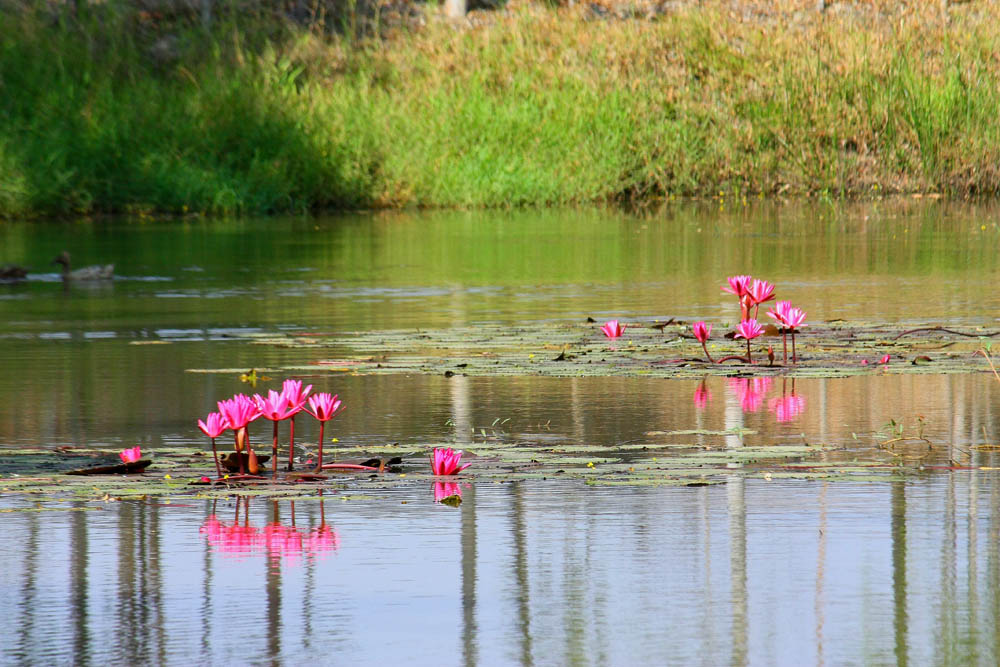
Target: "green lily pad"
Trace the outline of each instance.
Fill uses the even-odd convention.
[[[796,336],[797,363],[783,363],[781,335],[757,338],[751,344],[755,363],[751,365],[737,359],[708,364],[701,347],[687,326],[669,325],[660,330],[635,322],[622,338],[611,341],[602,335],[596,324],[541,324],[522,328],[488,324],[436,330],[379,330],[304,337],[296,333],[246,336],[248,344],[330,351],[327,357],[310,366],[296,365],[267,369],[271,373],[336,371],[362,375],[407,373],[482,376],[525,376],[582,377],[619,376],[681,378],[699,378],[709,375],[739,376],[838,377],[878,373],[964,373],[990,370],[984,357],[975,353],[986,338],[998,332],[975,329],[959,331],[930,326],[914,328],[839,321],[806,326]],[[745,342],[718,337],[708,343],[715,360],[747,354]],[[236,370],[202,368],[189,372],[231,374]],[[774,347],[775,361],[770,364],[765,353],[768,346]],[[884,354],[892,355],[888,365],[877,363]]]

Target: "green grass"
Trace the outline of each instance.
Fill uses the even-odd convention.
[[[320,209],[413,205],[455,207],[542,205],[615,200],[645,201],[674,195],[775,194],[862,196],[894,192],[937,192],[952,196],[995,195],[1000,191],[1000,126],[994,120],[1000,104],[1000,33],[993,29],[1000,14],[988,7],[978,15],[953,15],[951,23],[915,15],[893,23],[827,18],[795,24],[741,22],[712,6],[651,21],[591,21],[577,11],[531,7],[493,15],[487,25],[459,30],[432,18],[426,28],[365,40],[323,36],[258,18],[216,22],[211,32],[175,21],[167,25],[126,9],[95,8],[81,17],[5,13],[0,19],[0,214],[6,217],[103,213],[285,213]],[[152,46],[166,35],[175,40],[171,59],[153,57]]]

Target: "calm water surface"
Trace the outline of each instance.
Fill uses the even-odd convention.
[[[8,664],[295,664],[305,659],[330,664],[720,664],[997,663],[1000,651],[1000,491],[994,471],[913,471],[906,482],[813,482],[732,478],[706,488],[594,488],[568,481],[464,486],[460,509],[436,504],[431,486],[417,483],[372,497],[342,500],[343,488],[297,502],[176,501],[171,504],[56,502],[0,495],[0,511],[0,524],[0,614],[9,620],[0,659]],[[732,321],[735,308],[719,287],[730,273],[748,272],[770,279],[814,321],[837,318],[1000,329],[996,209],[899,203],[846,207],[762,207],[748,211],[684,208],[642,217],[595,211],[376,215],[296,220],[5,224],[0,227],[0,261],[31,266],[30,280],[0,288],[0,448],[78,446],[204,447],[194,423],[220,398],[248,389],[236,376],[187,373],[192,368],[262,368],[276,363],[310,365],[331,352],[248,345],[245,335],[280,331],[335,332],[612,318]],[[935,448],[925,461],[1000,468],[998,455],[980,446],[1000,441],[996,382],[986,375],[925,376],[877,374],[848,379],[742,384],[718,377],[699,382],[616,378],[346,377],[317,368],[307,381],[342,396],[350,408],[336,422],[341,443],[456,443],[475,451],[477,429],[505,418],[505,438],[605,445],[648,440],[668,430],[751,428],[746,445],[821,442],[840,448],[827,457],[883,457],[872,434],[892,419],[913,429],[919,418]],[[109,284],[64,286],[47,262],[65,247],[82,263],[116,262],[118,278]]]

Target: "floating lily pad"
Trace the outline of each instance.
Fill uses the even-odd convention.
[[[999,333],[975,328],[961,331],[931,326],[912,328],[840,321],[806,326],[796,337],[797,363],[783,364],[781,335],[758,338],[751,345],[756,363],[751,365],[734,358],[716,364],[706,362],[703,351],[687,326],[672,324],[661,329],[633,325],[622,338],[609,342],[594,324],[541,324],[522,328],[499,325],[485,325],[434,330],[384,330],[323,335],[279,334],[247,336],[249,344],[331,351],[311,366],[295,365],[267,370],[272,373],[346,371],[356,374],[421,374],[487,376],[515,376],[538,375],[559,377],[626,376],[691,378],[709,375],[741,376],[782,375],[790,377],[837,377],[877,373],[962,373],[988,370],[986,359],[976,353],[984,339]],[[746,354],[746,344],[719,336],[709,343],[715,360]],[[190,372],[233,374],[233,369],[190,369]],[[775,362],[769,365],[766,354],[768,344],[775,349]],[[877,363],[887,353],[891,358],[888,366]]]
[[[66,475],[97,475],[120,474],[138,474],[143,472],[153,461],[144,459],[138,461],[108,465],[100,465],[66,471]]]

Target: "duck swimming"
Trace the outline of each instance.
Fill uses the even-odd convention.
[[[67,251],[63,251],[60,255],[53,259],[52,263],[57,263],[62,265],[62,279],[67,280],[85,281],[88,280],[104,280],[113,278],[114,264],[102,265],[94,265],[70,271],[70,256]]]
[[[17,265],[9,264],[0,265],[0,280],[20,280],[25,278],[28,272],[26,268]]]

